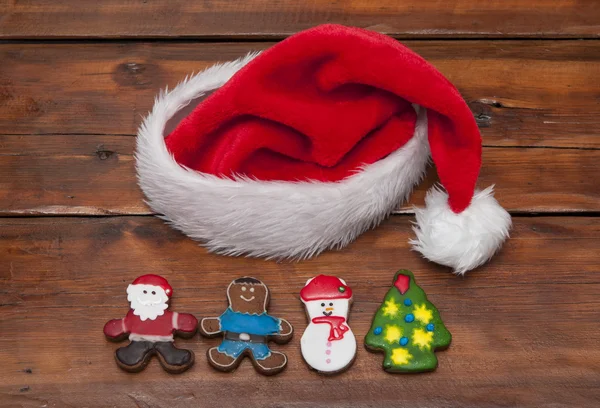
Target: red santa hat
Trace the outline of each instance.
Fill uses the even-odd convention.
[[[342,280],[334,276],[320,275],[309,280],[300,292],[300,296],[303,302],[326,299],[328,300],[339,299],[348,299],[352,298],[352,289]]]
[[[311,257],[326,249],[344,247],[364,231],[377,225],[408,197],[414,185],[422,179],[431,154],[443,188],[433,188],[427,195],[425,209],[416,209],[415,239],[411,240],[413,248],[432,261],[452,267],[459,274],[485,263],[506,240],[511,223],[509,214],[494,200],[491,187],[479,192],[475,188],[481,164],[481,138],[472,113],[454,86],[429,63],[392,38],[361,29],[327,24],[296,34],[261,53],[253,53],[235,61],[215,65],[161,94],[138,132],[136,159],[139,181],[151,207],[173,226],[205,244],[209,249],[223,254],[302,259]],[[176,116],[187,105],[213,91],[170,131]]]
[[[152,274],[147,274],[137,278],[132,282],[131,286],[140,285],[146,285],[158,287],[162,289],[169,298],[172,296],[173,289],[166,279],[158,275]]]

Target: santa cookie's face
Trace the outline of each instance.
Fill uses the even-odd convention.
[[[164,312],[168,307],[168,301],[169,299],[165,292],[161,287],[157,286],[140,284],[130,285],[127,287],[128,299],[131,308],[135,315],[139,316],[142,320],[153,320],[164,314]]]
[[[316,300],[305,302],[306,308],[309,316],[312,318],[323,316],[337,316],[347,318],[349,306],[349,302],[348,299],[324,299],[320,300]]]
[[[242,313],[259,314],[266,312],[266,305],[268,298],[268,289],[262,282],[253,278],[245,277],[237,279],[231,283],[228,289],[228,295],[230,306],[233,311]]]

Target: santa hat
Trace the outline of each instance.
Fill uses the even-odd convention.
[[[427,195],[425,209],[416,209],[415,239],[411,240],[413,248],[432,261],[452,267],[459,274],[485,263],[506,240],[511,223],[509,214],[494,200],[491,187],[481,191],[474,190],[481,163],[481,139],[472,113],[454,86],[436,69],[412,51],[390,37],[365,30],[335,25],[324,25],[294,35],[265,51],[223,64],[217,64],[179,84],[175,89],[161,93],[138,133],[136,158],[139,182],[148,199],[148,204],[173,226],[220,254],[302,259],[312,257],[326,249],[344,247],[364,231],[377,225],[408,197],[414,185],[422,179],[431,153],[443,188],[433,188]],[[213,91],[176,125],[175,117],[185,106]]]
[[[131,286],[140,285],[146,285],[158,287],[162,289],[169,298],[172,296],[173,289],[166,279],[158,275],[152,274],[147,274],[137,278],[132,282]]]
[[[345,281],[334,276],[318,275],[318,276],[308,280],[306,284],[300,292],[300,296],[303,302],[326,299],[328,300],[339,299],[348,299],[352,298],[352,289],[346,285]]]

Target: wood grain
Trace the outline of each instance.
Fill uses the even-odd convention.
[[[24,135],[29,134],[81,134],[134,135],[144,115],[151,109],[155,95],[166,86],[173,87],[187,75],[205,68],[217,62],[235,59],[250,51],[269,47],[264,43],[158,43],[0,44],[0,134]],[[485,144],[491,146],[547,146],[600,148],[600,62],[600,41],[443,41],[439,42],[407,41],[406,44],[434,64],[457,86],[472,109],[480,125]]]
[[[600,239],[600,177],[600,2],[593,0],[418,1],[414,0],[246,0],[160,1],[0,0],[0,376],[0,407],[269,407],[466,407],[597,408],[600,404]],[[343,250],[327,252],[312,260],[294,263],[216,256],[151,215],[136,184],[133,153],[137,128],[160,88],[172,87],[192,72],[272,46],[272,42],[323,22],[358,26],[393,35],[431,62],[457,86],[475,115],[485,143],[480,187],[496,183],[497,199],[514,214],[511,238],[490,263],[460,279],[446,269],[423,260],[408,247],[412,216],[393,216]],[[126,374],[117,368],[112,355],[119,345],[106,341],[101,330],[106,321],[127,312],[125,289],[132,279],[147,272],[165,275],[176,289],[172,309],[201,317],[219,314],[225,309],[225,286],[236,277],[251,274],[266,281],[272,291],[271,314],[289,319],[297,331],[290,345],[272,347],[289,355],[289,369],[273,378],[260,377],[247,362],[230,375],[214,371],[207,365],[205,352],[219,341],[198,338],[177,341],[196,352],[196,366],[181,376],[167,375],[154,360],[142,374]],[[365,351],[362,340],[396,270],[410,268],[454,335],[449,350],[437,353],[440,364],[437,372],[420,375],[390,375],[381,370],[382,356]],[[310,371],[302,361],[298,342],[307,322],[298,294],[306,279],[322,272],[346,278],[356,294],[349,322],[360,344],[355,366],[337,377],[324,377]],[[438,180],[433,167],[412,196],[409,204],[422,204],[426,190]],[[407,204],[396,212],[411,212]]]
[[[165,407],[230,406],[238,400],[248,407],[396,406],[400,400],[403,406],[520,407],[597,407],[600,400],[600,338],[598,334],[600,275],[600,219],[584,217],[516,218],[512,237],[492,262],[461,279],[419,258],[406,244],[412,229],[408,219],[397,215],[344,250],[326,253],[313,260],[296,264],[212,255],[157,219],[147,217],[0,219],[0,362],[0,406],[122,406]],[[197,353],[197,365],[181,376],[166,375],[155,362],[139,375],[124,374],[116,366],[111,353],[119,346],[106,341],[101,332],[105,320],[123,315],[127,309],[125,287],[138,275],[151,272],[166,275],[174,287],[174,310],[191,312],[200,317],[217,314],[226,307],[224,290],[229,281],[241,275],[253,275],[266,281],[272,292],[271,314],[289,319],[297,331],[290,345],[273,347],[288,353],[290,364],[282,376],[262,378],[247,363],[231,374],[216,373],[207,365],[204,352],[218,341],[198,338],[180,342]],[[453,334],[453,344],[438,356],[440,364],[436,373],[420,375],[389,375],[381,370],[382,357],[359,348],[357,362],[347,373],[329,378],[310,372],[301,359],[298,342],[307,322],[297,294],[307,278],[323,272],[341,276],[352,286],[356,299],[349,320],[360,344],[396,270],[402,268],[411,269]]]
[[[134,1],[105,0],[100,2],[88,0],[24,1],[4,1],[1,6],[0,37],[12,39],[65,38],[178,38],[182,37],[203,38],[281,38],[301,30],[323,23],[337,23],[368,28],[403,38],[452,37],[485,37],[498,38],[503,37],[598,38],[600,29],[600,8],[598,2],[593,0],[572,1],[566,0],[511,0],[474,2],[469,0],[425,1],[368,0],[337,1],[325,0],[300,1],[292,0],[249,0],[245,1],[213,0],[194,2],[180,0],[162,1]]]
[[[59,215],[147,215],[152,213],[143,201],[143,195],[136,182],[133,153],[134,138],[96,135],[47,136],[0,136],[0,215],[8,216]],[[512,212],[600,212],[600,180],[593,175],[600,158],[600,150],[513,148],[484,147],[483,158],[484,163],[479,180],[481,189],[495,183],[497,198],[504,207]],[[426,179],[418,185],[409,202],[398,208],[398,212],[412,212],[412,204],[422,205],[426,191],[439,180],[434,168],[430,168]]]

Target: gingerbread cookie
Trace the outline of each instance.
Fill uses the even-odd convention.
[[[367,350],[385,352],[383,367],[387,372],[410,373],[432,371],[437,367],[437,359],[435,355],[435,351],[447,348],[451,341],[451,335],[442,322],[438,311],[432,303],[428,301],[426,294],[415,282],[412,272],[405,270],[401,270],[395,274],[393,287],[388,291],[381,306],[376,313],[370,330],[365,339]]]
[[[310,367],[322,373],[333,374],[347,369],[354,361],[356,354],[356,339],[347,322],[349,310],[352,300],[352,291],[345,281],[333,276],[320,275],[308,280],[304,288],[300,291],[300,296],[306,308],[309,323],[301,339],[301,351],[304,359]]]
[[[231,282],[227,290],[229,306],[221,316],[202,319],[199,326],[200,333],[207,337],[214,337],[222,334],[223,340],[219,346],[209,349],[207,353],[208,361],[213,367],[221,371],[229,372],[237,368],[245,356],[249,357],[258,372],[265,375],[273,375],[279,373],[286,367],[287,361],[286,355],[280,352],[270,350],[268,342],[272,341],[282,344],[291,340],[293,333],[293,328],[287,320],[274,317],[267,314],[266,310],[269,300],[269,291],[266,285],[259,280],[251,277],[242,277]]]
[[[168,303],[174,291],[165,278],[157,275],[149,274],[138,277],[127,288],[127,298],[130,303],[130,310],[124,318],[110,320],[104,327],[104,335],[112,341],[120,341],[128,337],[131,343],[127,346],[117,349],[115,356],[118,366],[129,372],[138,372],[144,369],[153,355],[157,355],[161,365],[167,371],[173,373],[182,373],[194,364],[194,354],[191,350],[179,349],[173,345],[175,333],[182,337],[190,337],[194,335],[197,329],[198,320],[191,314],[173,312],[168,310]]]

